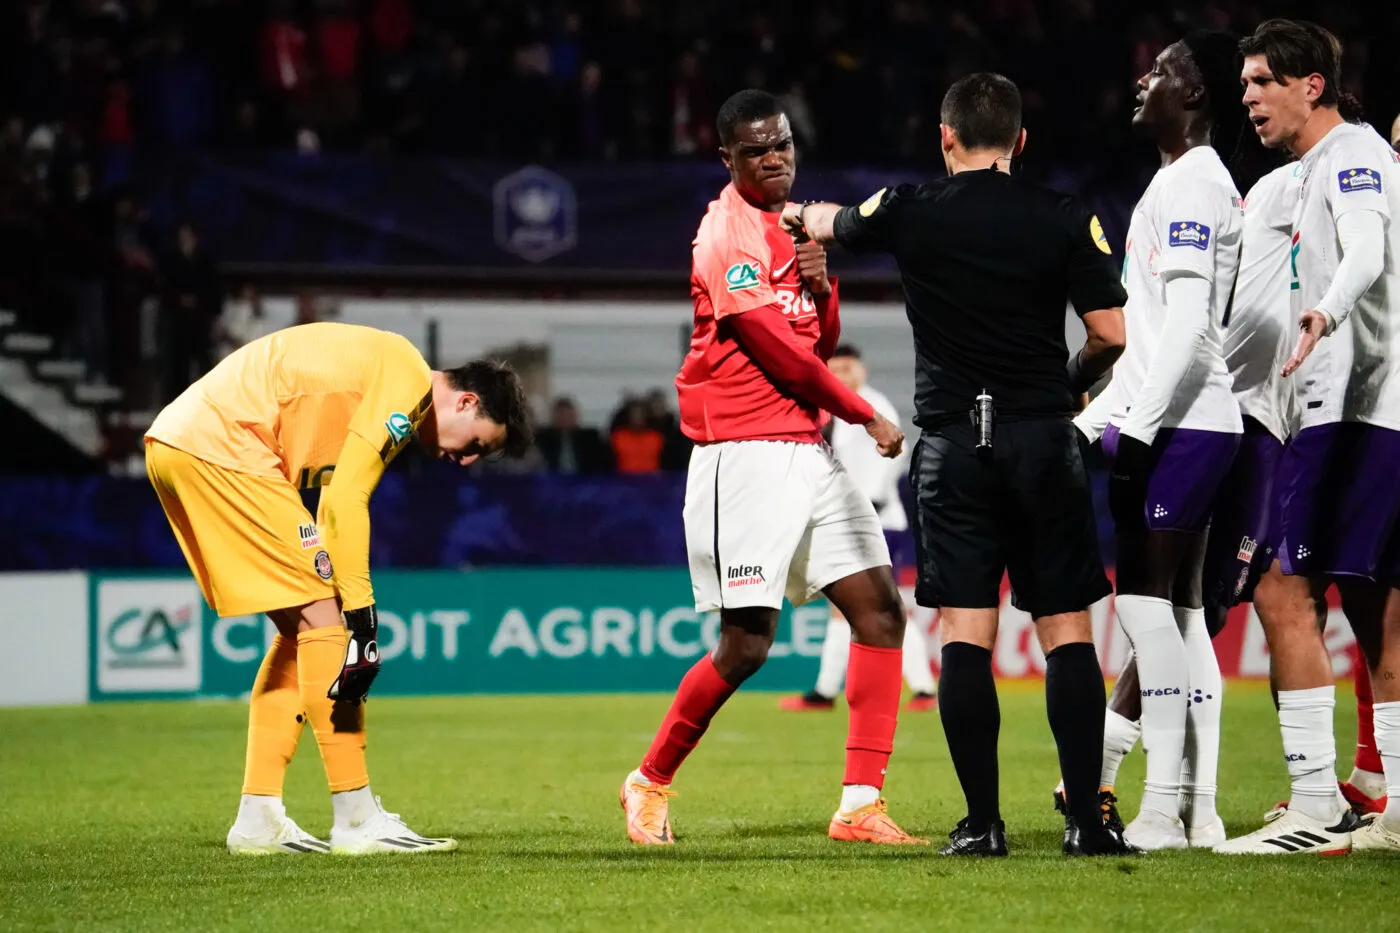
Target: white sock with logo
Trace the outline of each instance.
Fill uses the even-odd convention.
[[[1386,808],[1381,817],[1384,827],[1393,832],[1400,832],[1400,701],[1374,703],[1374,728],[1377,749],[1383,763],[1388,799]]]
[[[1132,644],[1137,661],[1142,705],[1141,736],[1147,757],[1146,776],[1141,809],[1154,811],[1174,819],[1178,816],[1181,772],[1186,732],[1186,699],[1189,667],[1185,647],[1169,600],[1144,596],[1129,595],[1116,597],[1115,604],[1120,623]]]
[[[851,630],[849,624],[833,610],[832,616],[829,620],[821,656],[815,692],[829,699],[834,699],[842,692],[849,660],[849,654],[851,639]]]
[[[1181,814],[1190,826],[1207,826],[1217,818],[1216,801],[1223,685],[1218,662],[1206,624],[1204,610],[1177,607],[1174,611],[1186,651],[1189,668],[1188,684],[1187,731],[1181,778],[1182,784]]]
[[[844,813],[849,813],[862,807],[875,803],[880,798],[880,789],[869,785],[844,785],[839,810]]]
[[[1123,759],[1135,746],[1142,732],[1140,723],[1130,720],[1110,708],[1105,715],[1105,723],[1103,753],[1103,760],[1100,783],[1101,787],[1112,788],[1115,784],[1119,768]]]
[[[903,647],[902,665],[904,679],[914,693],[931,695],[936,693],[937,687],[930,665],[926,632],[918,625],[910,621],[906,625]]]
[[[246,835],[253,835],[270,830],[279,818],[285,816],[285,806],[282,798],[277,796],[243,794],[241,800],[234,826],[237,831]]]
[[[331,794],[335,826],[342,829],[350,829],[357,828],[377,813],[380,809],[368,784],[359,789]]]
[[[1301,690],[1278,691],[1279,716],[1283,745],[1292,787],[1289,809],[1321,821],[1330,827],[1340,819],[1343,809],[1335,773],[1336,751],[1333,723],[1335,700],[1335,686],[1328,686]]]

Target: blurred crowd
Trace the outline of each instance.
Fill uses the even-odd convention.
[[[44,128],[97,151],[135,146],[333,148],[533,159],[711,158],[714,110],[726,95],[743,86],[762,86],[785,95],[799,140],[809,157],[838,162],[900,162],[937,155],[936,100],[951,78],[981,67],[1002,70],[1022,83],[1037,153],[1048,159],[1108,158],[1123,141],[1132,80],[1188,25],[1251,29],[1265,14],[1315,17],[1345,38],[1347,84],[1379,122],[1400,107],[1400,62],[1389,52],[1400,38],[1400,5],[1229,0],[895,0],[874,4],[848,0],[686,0],[162,0],[21,0],[4,6],[0,111],[23,138]]]
[[[524,469],[541,470],[562,475],[641,474],[684,471],[687,467],[692,443],[681,433],[678,417],[671,407],[672,393],[656,387],[644,395],[625,395],[611,417],[606,430],[582,424],[578,407],[573,399],[563,395],[553,401],[547,421],[536,432],[536,449],[524,464]]]

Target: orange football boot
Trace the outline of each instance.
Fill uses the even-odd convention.
[[[886,801],[882,797],[875,802],[850,812],[837,811],[829,825],[828,835],[832,839],[840,841],[865,842],[896,845],[930,845],[929,841],[911,836],[898,827],[888,815]]]
[[[629,777],[622,786],[620,794],[620,803],[626,814],[628,837],[635,843],[646,845],[673,845],[675,840],[669,822],[669,799],[677,794],[668,787],[634,781]]]

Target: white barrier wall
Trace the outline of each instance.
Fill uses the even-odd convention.
[[[89,641],[87,573],[79,571],[52,573],[0,573],[0,694],[0,706],[40,705],[86,703],[89,697]]]

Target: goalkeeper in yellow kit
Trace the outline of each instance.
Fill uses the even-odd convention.
[[[408,339],[372,328],[320,322],[282,330],[244,346],[187,389],[158,415],[145,437],[147,472],[205,599],[220,616],[267,613],[279,631],[262,663],[251,694],[243,799],[226,844],[234,854],[419,852],[452,850],[456,840],[421,837],[383,808],[370,789],[365,760],[364,698],[379,668],[376,610],[369,575],[369,500],[386,466],[415,436],[426,449],[464,466],[496,451],[519,456],[531,443],[524,392],[514,371],[480,360],[449,371],[432,371]],[[298,743],[304,719],[312,726],[327,773],[335,816],[329,845],[301,830],[286,814],[282,801],[283,776]],[[297,490],[322,486],[316,519],[307,511]]]

